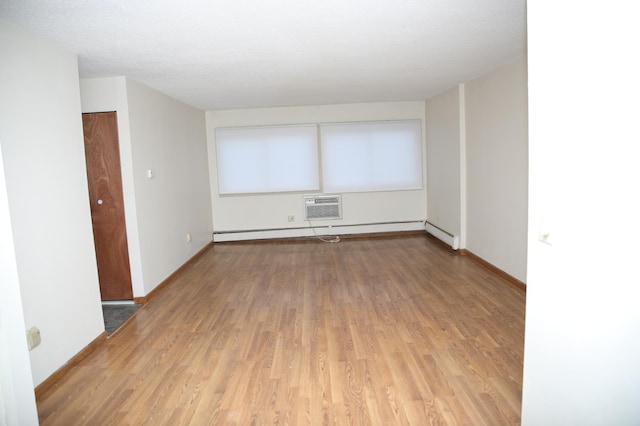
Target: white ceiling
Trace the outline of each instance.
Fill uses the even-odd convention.
[[[468,81],[526,54],[526,0],[120,0],[0,0],[0,17],[30,32],[37,34],[78,55],[81,78],[125,75],[195,107],[205,110],[258,107],[411,100],[425,100],[464,81]]]

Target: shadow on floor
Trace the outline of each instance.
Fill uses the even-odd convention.
[[[103,304],[102,307],[106,331],[109,335],[114,331],[130,317],[141,305],[139,304]]]

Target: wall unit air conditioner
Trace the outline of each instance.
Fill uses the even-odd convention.
[[[341,195],[320,195],[318,196],[308,196],[304,197],[304,204],[305,220],[315,220],[338,219],[342,218]]]

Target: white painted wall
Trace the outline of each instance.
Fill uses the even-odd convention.
[[[528,274],[522,419],[522,425],[637,425],[640,418],[640,280],[638,272],[638,243],[640,239],[640,221],[638,147],[640,136],[638,100],[640,96],[640,66],[635,54],[640,33],[637,22],[637,6],[629,2],[615,1],[604,3],[581,3],[579,14],[573,5],[556,2],[528,2],[530,114],[530,180]],[[551,246],[538,240],[539,231],[548,230]]]
[[[133,80],[121,77],[80,80],[83,112],[117,111],[127,228],[134,296],[144,297],[166,278],[212,240],[211,207],[204,112],[188,106]],[[154,170],[154,179],[147,178],[147,170]],[[187,242],[187,233],[192,235],[192,242]]]
[[[526,282],[528,153],[527,129],[527,61],[523,58],[474,81],[465,83],[466,123],[466,165],[467,217],[466,248],[478,256],[521,281]]]
[[[0,142],[0,288],[0,425],[38,425],[38,420],[29,355],[25,335],[24,318],[18,273],[5,179],[4,165],[2,157],[2,147]],[[0,20],[0,45],[4,42],[3,22]]]
[[[42,343],[30,352],[33,385],[38,385],[101,334],[104,330],[94,249],[85,164],[77,64],[76,57],[6,23],[0,24],[2,66],[0,70],[0,137],[4,159],[7,192],[24,315],[25,329],[35,326],[41,329]]]
[[[132,144],[129,125],[129,110],[126,81],[126,77],[112,77],[108,78],[80,79],[81,104],[83,113],[98,112],[108,112],[115,111],[117,115],[118,134],[120,154],[125,218],[132,284],[133,297],[142,297],[146,295],[143,278],[135,192],[133,174]]]
[[[205,113],[175,100],[135,81],[127,79],[127,91],[136,205],[144,289],[146,295],[212,240],[212,223],[205,118]],[[154,170],[154,179],[147,178],[147,170]],[[188,232],[192,237],[192,242],[187,241]]]
[[[461,191],[460,142],[460,91],[457,87],[426,101],[427,186],[428,201],[427,218],[430,223],[451,234],[457,236],[461,236]]]
[[[298,228],[306,228],[310,226],[304,219],[302,193],[288,194],[269,194],[238,196],[219,196],[217,189],[217,173],[215,153],[215,127],[222,127],[265,125],[410,119],[424,119],[424,102],[394,102],[390,103],[380,103],[258,109],[215,111],[207,112],[207,131],[214,231],[223,231]],[[342,198],[343,206],[343,220],[314,221],[314,226],[328,224],[336,226],[405,221],[421,221],[426,219],[426,173],[423,173],[423,189],[414,191],[399,191],[368,193],[345,193]],[[291,215],[295,216],[295,222],[289,223],[287,219]],[[423,132],[423,156],[426,151]]]

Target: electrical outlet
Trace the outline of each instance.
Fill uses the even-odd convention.
[[[193,241],[192,240],[192,235],[189,233],[187,233],[186,237],[186,241],[189,242]]]
[[[41,343],[41,337],[40,330],[36,327],[32,327],[27,331],[27,335],[28,349],[31,350],[37,346]]]
[[[288,217],[288,222],[294,222],[295,218],[295,216],[291,215],[289,216]]]

